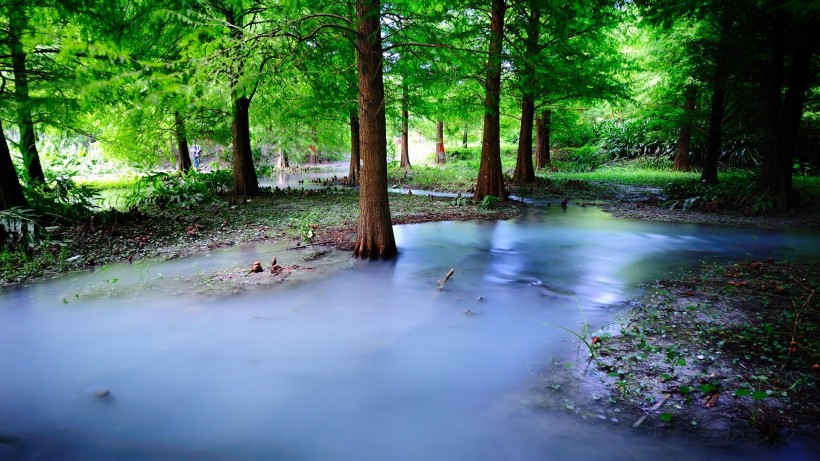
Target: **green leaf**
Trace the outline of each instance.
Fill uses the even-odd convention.
[[[737,397],[742,397],[747,396],[751,394],[751,391],[747,388],[743,387],[738,389],[737,389],[734,394]]]
[[[691,391],[690,387],[686,386],[679,386],[677,390],[683,394],[689,394]]]
[[[670,422],[672,419],[672,414],[670,413],[662,413],[659,417],[660,421],[665,422]]]
[[[768,393],[765,391],[760,390],[762,391],[755,391],[752,395],[755,401],[760,401],[768,397]]]

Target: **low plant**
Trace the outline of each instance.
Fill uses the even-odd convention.
[[[219,201],[218,196],[227,192],[231,189],[232,175],[226,170],[215,170],[203,173],[193,170],[187,172],[156,172],[144,176],[134,183],[130,192],[125,195],[123,202],[126,208],[152,205],[164,208],[170,205],[185,206],[202,203]]]

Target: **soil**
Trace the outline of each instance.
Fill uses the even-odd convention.
[[[653,431],[684,431],[728,439],[740,436],[761,437],[774,442],[792,434],[820,433],[820,413],[818,387],[820,352],[820,305],[815,291],[820,281],[820,265],[751,261],[703,266],[698,273],[646,285],[643,296],[624,305],[616,322],[580,341],[578,359],[563,358],[544,370],[542,389],[534,395],[537,405]],[[293,216],[301,216],[318,228],[312,242],[324,256],[326,267],[344,267],[355,239],[358,193],[328,188],[320,190],[269,190],[249,201],[225,197],[223,201],[174,209],[148,208],[115,213],[105,222],[90,221],[56,229],[51,244],[26,252],[25,261],[7,262],[0,268],[0,289],[35,283],[72,271],[99,267],[118,262],[180,258],[242,243],[269,243],[281,253],[291,248],[308,248],[305,236],[299,234]],[[758,217],[742,210],[688,211],[664,209],[657,189],[570,182],[560,185],[540,184],[517,191],[523,196],[537,188],[546,192],[540,197],[558,202],[570,195],[570,206],[596,205],[620,218],[762,227],[772,229],[820,229],[820,209]],[[524,204],[510,203],[486,211],[467,200],[391,194],[391,211],[395,224],[448,220],[507,219],[517,216]],[[270,272],[270,261],[262,261],[262,273],[251,272],[255,261],[237,261],[236,267],[204,276],[205,295],[223,295],[307,277],[317,264],[280,260],[281,270]]]

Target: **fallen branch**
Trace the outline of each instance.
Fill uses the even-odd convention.
[[[437,290],[442,290],[447,281],[454,275],[454,268],[451,268],[444,278],[443,279],[438,281],[437,286]]]

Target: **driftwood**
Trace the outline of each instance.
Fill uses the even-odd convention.
[[[442,290],[447,281],[454,275],[454,268],[451,268],[444,278],[443,279],[438,281],[437,286],[437,290]]]

